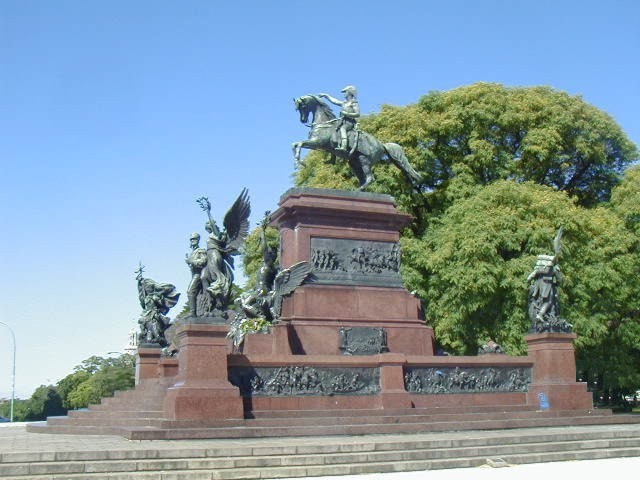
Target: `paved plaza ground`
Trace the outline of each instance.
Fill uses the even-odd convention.
[[[542,463],[493,467],[486,465],[482,467],[393,473],[320,477],[311,477],[317,480],[455,480],[467,479],[474,480],[533,479],[540,480],[571,479],[582,480],[615,478],[621,480],[636,478],[640,469],[640,457]],[[181,447],[210,447],[239,445],[246,446],[275,446],[290,442],[290,439],[275,438],[191,440],[149,441],[131,441],[118,436],[64,435],[28,433],[24,423],[2,423],[0,427],[0,455],[16,452],[92,451],[97,450],[126,449],[137,450],[145,448],[166,449]],[[338,441],[345,443],[360,442],[367,436],[346,436],[342,437],[307,437],[296,439],[297,442],[307,444],[321,444]],[[445,436],[464,437],[466,432],[448,432],[425,434],[431,437]],[[386,435],[385,438],[395,438],[400,435]],[[607,428],[622,428],[614,425]],[[494,435],[501,435],[496,430]]]

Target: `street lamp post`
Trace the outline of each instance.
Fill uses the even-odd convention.
[[[10,408],[10,421],[13,422],[14,416],[14,411],[15,389],[15,382],[16,360],[16,344],[15,335],[13,331],[9,325],[5,323],[0,321],[0,325],[2,325],[8,328],[11,334],[12,340],[13,352],[12,375],[12,388]]]

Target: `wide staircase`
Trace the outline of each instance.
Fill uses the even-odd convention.
[[[6,480],[45,479],[89,480],[106,478],[119,480],[140,479],[230,479],[287,478],[460,468],[486,465],[499,466],[558,461],[629,457],[640,457],[640,423],[629,424],[534,428],[418,434],[327,437],[287,437],[275,439],[156,441],[129,442],[119,437],[66,436],[63,444],[53,452],[13,451],[0,455],[0,477]],[[104,438],[104,445],[95,442]]]
[[[0,479],[99,479],[227,479],[288,478],[468,467],[494,462],[512,464],[552,461],[640,456],[640,415],[615,415],[608,409],[553,411],[507,405],[464,407],[458,405],[417,409],[380,410],[252,411],[245,419],[221,421],[169,421],[162,417],[166,385],[148,383],[108,398],[84,411],[71,411],[67,417],[50,417],[46,423],[28,425],[26,434],[34,442],[47,437],[63,443],[53,451],[12,451],[0,454]],[[74,435],[34,435],[33,432],[64,434]],[[103,439],[109,439],[107,447],[99,448]]]
[[[325,410],[301,411],[249,411],[246,419],[201,421],[170,421],[164,418],[163,403],[166,386],[149,382],[129,391],[119,392],[84,411],[70,411],[67,417],[50,417],[45,424],[28,425],[29,432],[70,434],[120,435],[132,440],[285,437],[414,433],[453,431],[507,429],[535,427],[594,425],[640,424],[640,415],[615,415],[608,409],[578,410],[539,410],[519,405],[500,405],[467,407],[459,406],[401,409]]]

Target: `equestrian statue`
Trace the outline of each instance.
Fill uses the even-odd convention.
[[[421,176],[410,164],[401,146],[395,143],[382,143],[372,135],[359,129],[357,121],[360,114],[356,88],[350,85],[341,90],[346,100],[339,100],[326,93],[302,96],[294,99],[296,109],[299,113],[301,123],[311,127],[308,139],[293,143],[294,156],[297,164],[301,164],[300,157],[302,148],[326,151],[335,157],[346,159],[360,184],[359,189],[363,190],[375,180],[372,168],[377,163],[390,161],[400,168],[414,186],[421,182]],[[341,107],[340,117],[336,117],[330,106],[323,99]],[[311,124],[308,123],[311,116]]]

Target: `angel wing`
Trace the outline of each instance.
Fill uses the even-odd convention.
[[[274,319],[277,320],[280,316],[283,297],[291,293],[304,282],[311,273],[311,264],[305,260],[297,263],[290,267],[279,272],[276,276],[274,282],[273,301],[271,309]]]
[[[228,240],[227,247],[231,251],[240,249],[249,233],[249,217],[251,212],[248,194],[248,190],[244,188],[234,203],[225,215],[223,223]]]

